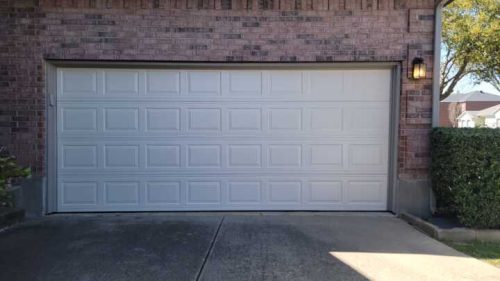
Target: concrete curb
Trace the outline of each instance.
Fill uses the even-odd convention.
[[[422,219],[407,213],[402,213],[398,216],[411,225],[415,227],[430,236],[436,239],[440,240],[458,242],[474,241],[493,242],[500,242],[500,230],[484,230],[465,228],[459,228],[443,229],[426,221]]]

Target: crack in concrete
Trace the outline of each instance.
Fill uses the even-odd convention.
[[[197,275],[195,279],[197,281],[199,281],[201,277],[204,270],[206,264],[212,253],[217,239],[219,235],[220,230],[222,226],[225,216],[223,216],[220,221],[209,248],[203,260],[203,262]]]

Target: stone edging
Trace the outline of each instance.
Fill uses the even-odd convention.
[[[422,219],[407,213],[402,213],[398,216],[411,225],[415,227],[430,236],[436,239],[441,240],[458,242],[473,241],[496,242],[500,242],[500,230],[484,230],[465,228],[459,228],[443,229]]]

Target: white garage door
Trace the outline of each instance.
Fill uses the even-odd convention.
[[[57,90],[57,156],[58,211],[129,211],[152,210],[387,210],[390,70],[230,70],[59,68]]]

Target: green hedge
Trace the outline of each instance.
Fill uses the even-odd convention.
[[[432,160],[431,171],[433,186],[437,201],[438,212],[442,214],[455,215],[465,226],[480,228],[500,228],[500,129],[474,128],[435,128],[431,136],[431,150]]]

